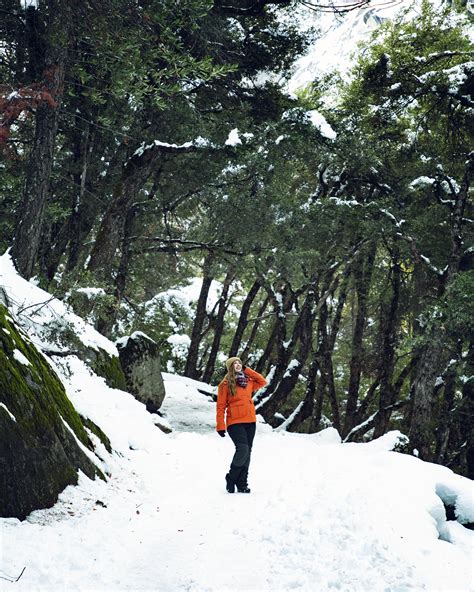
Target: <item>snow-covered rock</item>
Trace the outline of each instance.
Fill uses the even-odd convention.
[[[24,519],[32,510],[53,506],[61,492],[67,485],[77,483],[77,471],[81,470],[93,479],[96,474],[103,476],[99,459],[92,454],[93,446],[82,420],[68,399],[63,386],[54,371],[34,345],[26,340],[9,316],[7,309],[0,303],[0,406],[0,516]]]
[[[148,411],[153,414],[159,409],[165,396],[165,390],[161,373],[160,351],[156,342],[142,332],[135,332],[130,336],[120,339],[116,343],[119,353],[120,362],[125,375],[127,388],[138,400],[145,404]]]

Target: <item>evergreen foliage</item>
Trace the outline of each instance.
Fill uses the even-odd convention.
[[[333,424],[347,441],[376,437],[395,427],[410,436],[409,451],[467,474],[474,444],[464,415],[472,406],[469,389],[472,343],[472,213],[473,48],[466,31],[470,19],[451,5],[440,11],[423,1],[419,14],[385,23],[361,50],[348,82],[330,75],[289,96],[282,85],[295,58],[309,43],[292,18],[295,2],[213,2],[201,0],[155,1],[138,5],[122,0],[76,7],[67,38],[60,37],[66,56],[63,88],[54,94],[59,116],[52,165],[34,271],[42,284],[83,310],[101,331],[113,337],[141,329],[162,345],[163,366],[196,378],[219,381],[225,355],[238,353],[271,381],[256,403],[269,423],[305,432]],[[2,29],[8,58],[0,66],[9,91],[47,83],[48,47],[59,41],[50,23],[53,0],[23,10],[12,0]],[[18,117],[10,127],[0,189],[1,247],[18,244],[23,182],[32,163],[29,149],[38,126],[38,106],[32,117]],[[194,309],[171,292],[198,276],[202,283],[201,296]],[[208,297],[212,279],[220,283],[221,297],[212,308]],[[86,303],[76,292],[85,286],[104,290]],[[168,338],[174,334],[188,337],[172,344]],[[57,19],[69,19],[69,11],[61,8]]]

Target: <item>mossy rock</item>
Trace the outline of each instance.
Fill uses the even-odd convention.
[[[152,339],[143,333],[135,332],[131,336],[121,339],[116,342],[119,353],[120,363],[126,379],[127,389],[136,399],[145,404],[147,410],[151,413],[157,412],[161,405],[165,396],[165,389],[161,371],[160,354],[158,344]]]
[[[62,321],[55,324],[51,322],[47,328],[47,336],[51,342],[56,342],[59,347],[64,348],[71,353],[75,355],[91,368],[98,376],[103,377],[109,387],[127,391],[127,385],[126,380],[118,355],[112,355],[104,349],[97,345],[94,347],[90,345],[86,345],[77,334],[73,326]]]
[[[93,447],[79,415],[66,395],[63,385],[44,357],[14,324],[5,307],[0,303],[0,516],[24,519],[31,511],[52,506],[57,500],[59,493],[68,485],[77,483],[79,469],[90,478],[103,475],[82,448],[85,447],[92,451]]]
[[[84,360],[98,376],[103,377],[109,387],[127,391],[127,385],[125,376],[118,356],[112,356],[104,350],[101,349],[97,352],[89,351],[86,359]]]
[[[108,452],[112,454],[112,449],[111,444],[109,439],[106,435],[93,421],[88,418],[86,418],[81,415],[80,417],[83,423],[92,433],[96,435],[105,447]]]

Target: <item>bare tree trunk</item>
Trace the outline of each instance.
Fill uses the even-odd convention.
[[[355,416],[356,415],[360,381],[363,364],[363,339],[365,328],[367,313],[368,297],[370,289],[374,258],[375,258],[376,246],[372,245],[365,260],[363,259],[359,264],[354,266],[355,289],[357,297],[357,309],[352,341],[349,382],[345,418],[343,430],[343,436],[347,435],[354,426]]]
[[[272,353],[275,348],[276,342],[276,338],[279,332],[279,324],[283,321],[276,317],[271,333],[266,346],[256,365],[256,372],[263,373],[269,359]]]
[[[436,442],[436,447],[433,460],[435,463],[444,464],[446,457],[452,419],[451,415],[454,406],[454,402],[456,382],[456,372],[454,367],[448,370],[445,380],[443,392],[443,399],[440,403],[440,409],[437,428],[435,432]]]
[[[463,385],[462,392],[462,399],[460,411],[460,429],[461,435],[465,443],[465,451],[467,470],[466,476],[474,480],[474,340],[470,340],[468,352],[466,359],[466,368],[465,373],[467,377]]]
[[[425,344],[421,353],[411,391],[411,398],[413,402],[409,435],[411,450],[417,449],[421,458],[425,460],[431,460],[432,456],[433,430],[432,424],[433,400],[437,378],[446,366],[448,360],[450,343],[449,331],[445,323],[434,319],[425,340]],[[461,186],[455,197],[455,205],[452,212],[451,239],[452,244],[450,259],[440,285],[439,296],[443,296],[445,290],[458,273],[464,243],[462,230],[464,223],[463,215],[468,197],[470,184],[474,171],[474,153],[471,153],[466,164],[466,169]]]
[[[311,417],[309,432],[317,431],[321,419],[324,396],[328,396],[331,402],[336,429],[340,430],[339,406],[335,389],[332,366],[332,357],[337,336],[347,295],[348,282],[350,275],[350,266],[348,265],[342,275],[343,279],[340,286],[338,300],[333,316],[330,328],[328,328],[329,320],[329,310],[326,300],[319,305],[319,316],[317,334],[318,349],[314,356],[308,372],[307,381],[307,386],[303,403],[287,428],[288,431],[296,431],[301,423]],[[319,383],[317,379],[318,371],[320,376]]]
[[[298,318],[295,324],[291,341],[294,345],[298,340],[300,344],[297,357],[289,367],[287,358],[286,363],[286,371],[276,383],[276,388],[270,391],[269,397],[263,402],[259,408],[260,412],[271,425],[273,423],[275,413],[281,408],[296,385],[299,376],[308,356],[311,346],[312,330],[315,314],[313,305],[315,299],[314,290],[310,288],[302,307]],[[290,345],[286,350],[293,351],[294,346]]]
[[[102,176],[89,172],[85,178],[81,179],[81,190],[78,203],[76,203],[70,222],[70,237],[66,267],[66,272],[72,271],[78,264],[86,241],[96,221],[100,216],[103,202],[106,207],[109,197],[108,190],[111,184],[111,178],[118,169],[123,166],[123,161],[125,157],[126,146],[122,143],[111,156],[106,175]],[[98,149],[97,145],[91,143],[89,153]],[[89,161],[87,169],[91,168]]]
[[[304,398],[301,405],[291,421],[287,426],[287,431],[295,432],[306,419],[313,416],[316,429],[321,419],[322,401],[322,397],[317,401],[315,400],[316,388],[316,379],[319,368],[319,365],[316,356],[314,356],[308,372],[307,381],[307,385]]]
[[[153,172],[158,154],[150,150],[139,157],[133,157],[123,168],[121,177],[115,186],[111,202],[104,215],[91,252],[88,269],[104,280],[111,280],[114,260],[123,239],[126,219],[129,210],[138,193]]]
[[[197,365],[199,352],[199,347],[202,337],[202,331],[206,315],[206,306],[209,292],[213,279],[211,268],[213,260],[213,255],[209,254],[206,258],[203,265],[203,279],[200,293],[197,304],[196,312],[191,337],[191,341],[185,366],[184,375],[190,378],[199,379],[199,373],[197,369]]]
[[[328,350],[323,352],[320,364],[321,372],[321,388],[325,389],[330,403],[332,415],[332,420],[334,428],[340,433],[342,432],[339,403],[334,381],[334,373],[332,361],[332,357]]]
[[[228,296],[230,287],[235,277],[235,273],[234,269],[230,269],[226,275],[221,296],[219,300],[218,309],[215,325],[214,333],[214,337],[208,359],[202,379],[202,381],[208,383],[210,382],[215,369],[215,365],[224,327],[224,317],[229,304],[229,300]]]
[[[42,232],[40,263],[43,274],[51,281],[58,269],[62,257],[71,241],[75,240],[76,222],[80,205],[84,200],[88,175],[89,166],[92,154],[92,150],[95,134],[91,132],[89,123],[84,124],[81,119],[77,119],[73,139],[73,148],[74,156],[72,177],[71,181],[67,186],[67,190],[71,195],[71,210],[69,216],[60,223],[54,225]],[[60,185],[65,184],[62,180]]]
[[[19,272],[28,280],[32,275],[39,251],[41,234],[43,226],[45,205],[49,194],[55,144],[57,134],[59,114],[58,104],[62,97],[67,52],[68,32],[70,28],[70,20],[68,16],[68,9],[63,7],[59,0],[50,0],[48,4],[49,16],[47,27],[47,38],[42,40],[47,47],[44,59],[45,70],[43,74],[48,80],[48,90],[56,103],[55,105],[44,102],[37,108],[33,143],[28,162],[25,186],[21,202],[18,209],[19,217],[15,230],[11,254]]]
[[[155,178],[160,175],[164,157],[167,153],[175,155],[194,151],[196,146],[185,144],[181,146],[154,144],[137,149],[132,156],[123,166],[121,176],[115,186],[110,204],[103,216],[89,260],[88,269],[106,281],[111,279],[112,266],[115,256],[123,238],[124,229],[127,212],[131,205],[135,200],[139,191],[153,174]]]
[[[246,297],[241,309],[239,320],[229,352],[229,357],[236,356],[241,344],[244,332],[248,324],[248,315],[252,304],[257,294],[261,287],[261,282],[257,279],[252,286]]]
[[[429,337],[429,346],[425,348],[421,355],[412,387],[411,396],[414,402],[409,433],[410,445],[413,450],[417,450],[419,456],[424,460],[432,461],[432,452],[433,428],[431,424],[433,400],[437,380],[448,361],[449,352],[446,348],[446,335],[433,330]]]
[[[275,323],[269,340],[265,349],[256,366],[256,370],[261,373],[263,372],[268,360],[276,348],[277,353],[277,362],[276,366],[280,368],[282,373],[284,372],[286,356],[286,352],[284,344],[286,340],[286,328],[287,320],[286,315],[291,308],[293,301],[290,296],[288,285],[279,293],[280,299],[270,289],[269,296],[273,301],[275,316]],[[274,375],[274,380],[277,374],[277,370]]]
[[[382,411],[378,410],[365,421],[358,425],[354,426],[349,434],[345,437],[343,441],[345,442],[361,441],[364,435],[368,432],[374,428],[378,415]],[[391,413],[396,410],[400,409],[404,407],[409,403],[405,400],[403,401],[399,401],[392,405],[390,409],[383,409],[382,412],[387,412]]]
[[[388,431],[392,406],[395,402],[395,397],[396,393],[392,383],[393,373],[395,365],[395,358],[397,319],[400,292],[401,272],[398,262],[398,251],[395,251],[392,267],[392,276],[391,280],[393,292],[389,308],[385,315],[382,322],[383,340],[382,353],[379,371],[380,380],[379,399],[379,412],[376,419],[373,439],[378,438]]]
[[[245,363],[248,358],[250,352],[256,337],[258,329],[261,323],[261,318],[265,311],[270,301],[269,295],[267,296],[262,304],[258,310],[257,317],[254,321],[253,326],[245,347],[241,355],[241,360]]]
[[[115,281],[115,295],[118,307],[119,306],[123,298],[125,292],[130,258],[130,238],[132,235],[133,223],[137,213],[137,208],[132,206],[127,213],[124,230],[124,237],[122,243],[120,263]]]

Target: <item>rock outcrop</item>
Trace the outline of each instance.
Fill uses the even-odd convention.
[[[66,395],[63,385],[45,358],[16,326],[5,307],[0,303],[0,516],[23,519],[33,510],[52,506],[57,500],[59,493],[68,485],[77,483],[79,469],[92,479],[95,475],[105,478],[93,461],[92,444],[81,419]]]
[[[153,414],[159,409],[165,396],[165,390],[161,372],[160,353],[156,342],[143,333],[135,332],[131,336],[118,340],[116,344],[119,352],[120,361],[125,377],[128,391],[134,395],[136,399],[145,404],[148,411]]]

